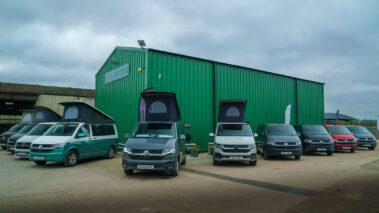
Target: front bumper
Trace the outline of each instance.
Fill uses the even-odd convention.
[[[15,149],[15,143],[13,142],[8,142],[7,145],[7,151],[10,152],[14,151]]]
[[[257,151],[256,148],[252,148],[249,152],[225,152],[220,148],[215,147],[214,150],[214,159],[218,161],[255,161],[257,160],[257,156],[256,155]]]
[[[335,148],[334,143],[304,143],[302,149],[306,152],[334,152]]]
[[[355,143],[351,143],[347,144],[346,142],[346,144],[342,143],[336,143],[335,141],[335,151],[345,151],[356,150],[357,148],[357,144]]]
[[[358,141],[357,146],[360,148],[375,148],[377,145],[376,141]]]
[[[34,152],[30,151],[29,154],[29,159],[35,161],[49,161],[61,163],[65,161],[65,154],[63,150],[64,149],[56,149],[51,152],[46,153],[38,152]]]
[[[17,149],[13,150],[15,151],[15,156],[26,159],[29,159],[29,149]]]
[[[161,171],[172,171],[176,169],[177,158],[177,154],[173,154],[164,156],[161,160],[135,159],[131,159],[130,155],[126,153],[123,153],[122,165],[125,171],[130,169],[133,170],[140,170]],[[148,165],[151,168],[147,168]],[[146,168],[141,168],[144,167]]]
[[[8,138],[4,138],[6,139],[0,139],[0,147],[6,148],[7,144],[7,142]]]
[[[295,146],[277,146],[269,145],[267,144],[265,148],[265,153],[266,151],[269,156],[293,156],[302,155],[302,147],[301,145]]]

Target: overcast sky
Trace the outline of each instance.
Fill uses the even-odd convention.
[[[95,74],[115,46],[137,46],[136,39],[144,39],[148,47],[226,62],[326,83],[325,90],[326,112],[334,112],[339,108],[341,113],[360,118],[375,118],[379,111],[379,0],[348,0],[308,1],[304,0],[238,1],[206,1],[202,0],[180,1],[124,1],[101,1],[87,0],[58,1],[18,0],[7,1],[0,0],[0,81],[34,84],[94,88],[95,84]]]

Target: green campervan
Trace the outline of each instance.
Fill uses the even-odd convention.
[[[83,102],[65,102],[60,104],[64,106],[64,112],[62,122],[56,123],[45,132],[45,134],[33,141],[30,148],[30,160],[32,160],[38,165],[44,165],[48,161],[60,163],[64,163],[65,166],[75,166],[79,160],[102,156],[108,158],[113,158],[115,154],[118,141],[118,135],[116,127],[112,118],[99,110]]]

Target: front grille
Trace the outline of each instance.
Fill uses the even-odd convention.
[[[354,140],[336,140],[337,143],[341,143],[350,144],[354,144],[355,143]]]
[[[129,155],[130,158],[134,160],[164,160],[162,159],[166,156],[157,156],[141,155]]]
[[[49,153],[53,151],[55,149],[45,149],[31,148],[31,150],[30,148],[31,152],[36,152],[45,153]]]
[[[295,146],[296,144],[296,142],[275,142],[275,144],[279,146],[284,145]]]
[[[222,149],[223,152],[230,153],[247,153],[251,150],[249,149],[240,149],[236,148],[238,149]]]
[[[18,142],[17,144],[16,142],[16,149],[29,149],[31,144],[32,143],[22,143]]]
[[[37,148],[41,147],[42,148],[51,148],[54,146],[51,144],[41,144],[43,145],[39,144],[32,144],[32,148]]]
[[[8,140],[8,145],[14,145],[15,143],[15,141],[13,140]]]
[[[237,148],[240,149],[244,149],[248,148],[248,145],[224,145],[224,148],[229,148],[233,149]]]
[[[162,150],[157,150],[143,149],[132,149],[132,151],[131,149],[132,153],[140,154],[147,150],[148,151],[150,152],[148,153],[155,154],[162,154]]]
[[[53,151],[54,149],[52,144],[32,144],[30,150],[32,152],[49,153]]]

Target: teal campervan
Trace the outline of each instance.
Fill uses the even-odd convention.
[[[83,102],[65,102],[60,104],[64,106],[64,112],[62,122],[57,123],[52,126],[40,137],[33,141],[30,147],[30,154],[29,158],[38,165],[43,165],[50,161],[58,163],[62,163],[66,166],[75,166],[79,160],[96,157],[100,157],[113,158],[115,154],[118,141],[118,135],[116,127],[112,118],[99,110]]]

